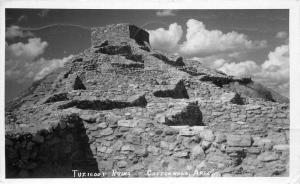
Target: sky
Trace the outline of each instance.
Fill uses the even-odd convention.
[[[60,67],[74,55],[79,53],[90,46],[90,28],[119,23],[130,23],[146,29],[150,34],[150,43],[153,48],[173,54],[178,54],[186,58],[192,58],[210,67],[224,72],[229,75],[242,76],[248,76],[285,96],[289,97],[289,10],[272,9],[246,10],[148,10],[132,10],[70,9],[6,9],[5,18],[6,22],[5,45],[5,98],[6,102],[17,96],[22,91],[30,86],[33,82],[42,78],[56,68]]]

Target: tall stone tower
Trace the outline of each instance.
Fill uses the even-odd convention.
[[[107,41],[111,44],[119,44],[123,42],[128,42],[132,39],[134,39],[138,44],[142,44],[143,46],[144,42],[150,43],[149,42],[149,33],[142,29],[134,25],[126,24],[127,23],[123,23],[121,24],[115,24],[104,27],[93,27],[92,29],[91,38],[91,42],[92,46],[96,46],[99,45],[104,42]]]

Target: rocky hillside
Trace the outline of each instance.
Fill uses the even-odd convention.
[[[5,142],[6,162],[6,178],[45,177],[87,177],[83,172],[88,173],[88,177],[112,177],[118,176],[129,177],[200,176],[288,176],[289,160],[289,100],[250,79],[229,76],[182,57],[161,53],[151,48],[147,32],[133,25],[117,24],[104,27],[91,28],[91,47],[76,56],[66,64],[36,83],[19,97],[10,102],[6,107],[6,138]]]

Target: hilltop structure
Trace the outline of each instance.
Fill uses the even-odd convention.
[[[149,34],[144,30],[130,24],[118,24],[92,29],[91,38],[91,47],[74,57],[66,64],[36,83],[19,97],[15,99],[6,106],[6,138],[5,142],[6,162],[6,177],[11,178],[44,177],[79,177],[78,172],[100,173],[94,177],[113,177],[119,175],[131,177],[144,177],[173,176],[177,173],[189,173],[193,176],[251,176],[288,176],[289,166],[289,100],[248,78],[241,78],[230,76],[204,66],[200,63],[182,57],[165,54],[151,48],[149,41]]]

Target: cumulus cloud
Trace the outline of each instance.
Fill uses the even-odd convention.
[[[246,35],[232,31],[234,32],[224,33],[219,30],[208,30],[204,24],[204,23],[194,19],[189,19],[186,24],[187,26],[187,32],[185,36],[185,41],[182,43],[178,43],[182,36],[182,30],[181,26],[176,23],[171,24],[168,31],[162,28],[150,31],[150,43],[152,47],[158,49],[162,49],[170,51],[177,53],[184,56],[191,57],[203,57],[223,53],[235,53],[251,49],[266,47],[266,40],[258,41],[253,41],[248,39]],[[175,38],[172,42],[171,40],[171,35]],[[173,26],[171,30],[171,25]]]
[[[278,47],[273,51],[268,54],[268,60],[267,60],[261,65],[262,71],[258,77],[259,77],[262,82],[266,83],[270,86],[277,88],[278,88],[286,95],[288,95],[289,89],[289,46],[287,45],[283,45]]]
[[[161,28],[155,30],[151,30],[149,31],[150,35],[150,42],[152,47],[159,50],[167,52],[176,52],[178,48],[178,43],[182,36],[183,32],[182,27],[176,23],[174,23],[169,26],[168,30]]]
[[[212,63],[210,66],[213,68],[221,68],[226,62],[226,60],[222,59],[218,59],[213,62]]]
[[[289,49],[288,45],[281,45],[283,46],[276,47],[274,51],[269,53],[268,58],[269,59],[262,64],[262,68],[266,71],[271,72],[275,72],[279,70],[281,70],[287,68],[288,70],[289,62]]]
[[[287,32],[281,31],[276,34],[276,38],[281,39],[286,39],[288,36]]]
[[[227,74],[235,76],[248,76],[252,75],[256,73],[260,70],[259,66],[253,61],[242,61],[244,62],[236,63],[235,62],[229,63],[223,62],[223,65],[218,69],[221,71]]]
[[[185,55],[196,56],[204,56],[211,55],[215,53],[234,52],[250,49],[263,46],[266,44],[265,41],[252,41],[248,39],[246,35],[235,32],[224,33],[219,30],[208,30],[202,22],[193,19],[187,20],[187,29],[186,40],[181,46],[179,52]]]
[[[45,50],[48,45],[49,44],[45,41],[41,41],[41,39],[39,38],[30,38],[27,43],[24,43],[20,42],[9,45],[6,43],[5,51],[6,55],[6,58],[13,61],[21,61],[19,60],[28,61],[32,61],[38,56],[44,53]]]
[[[67,62],[74,56],[72,55],[67,56],[69,57],[65,57],[61,59],[55,59],[47,60],[43,58],[42,58],[37,62],[39,65],[37,71],[39,71],[34,76],[33,80],[39,80],[43,78],[57,68],[62,67],[65,65],[63,64]]]
[[[175,16],[174,10],[160,10],[156,12],[156,15],[160,17],[173,16]]]
[[[32,32],[28,31],[23,31],[20,27],[15,25],[11,25],[11,26],[6,28],[5,37],[7,39],[12,39],[18,37],[24,38],[26,37],[30,37],[34,35]]]
[[[286,96],[289,96],[289,45],[281,45],[283,46],[276,47],[274,51],[271,51],[268,55],[268,59],[260,65],[256,64],[254,61],[244,61],[236,63],[237,62],[230,62],[223,59],[219,59],[211,62],[210,66],[219,70],[229,75],[240,76],[245,76],[243,75],[251,76],[255,80],[262,83],[280,93]]]
[[[41,58],[34,62],[29,62],[25,63],[24,62],[22,67],[7,69],[5,75],[7,79],[13,80],[19,83],[34,81],[39,80],[43,78],[47,75],[49,74],[57,68],[62,67],[63,67],[65,62],[69,61],[73,56],[74,55],[70,55],[70,56],[62,58],[63,59],[49,59]]]
[[[61,59],[46,59],[41,57],[48,45],[47,41],[43,41],[39,38],[30,38],[27,43],[20,42],[11,44],[5,43],[5,75],[6,79],[15,81],[19,83],[24,83],[32,81],[41,79],[42,78],[54,70],[55,68],[62,67],[64,63],[70,59],[73,56],[71,55],[68,57]]]

